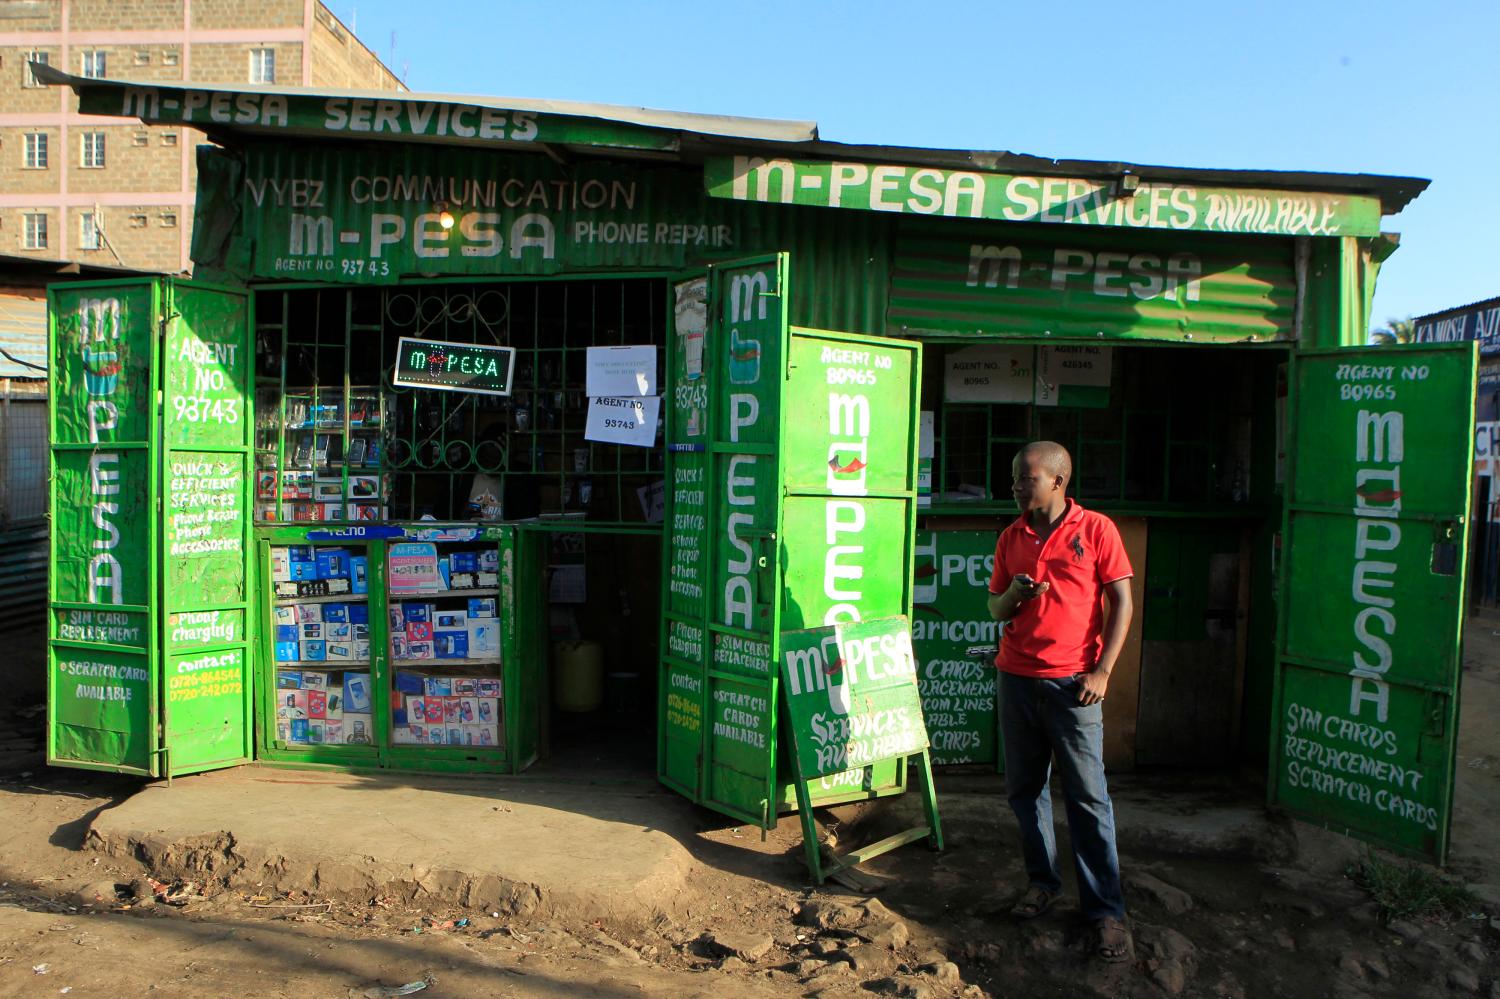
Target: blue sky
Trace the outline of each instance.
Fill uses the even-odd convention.
[[[1500,294],[1500,238],[1487,218],[1494,206],[1478,199],[1500,168],[1500,2],[1321,0],[1258,3],[1040,2],[856,3],[772,0],[757,3],[464,0],[325,0],[414,90],[584,100],[713,113],[817,120],[825,140],[1012,151],[1054,157],[1213,167],[1380,173],[1431,178],[1432,187],[1384,227],[1402,234],[1402,248],[1386,263],[1378,285],[1374,319],[1418,315]]]

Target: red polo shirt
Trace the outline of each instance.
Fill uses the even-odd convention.
[[[993,574],[989,586],[991,593],[1004,593],[1014,576],[1023,573],[1051,585],[1044,594],[1023,603],[1004,630],[995,665],[1004,672],[1042,678],[1069,676],[1094,667],[1102,650],[1104,621],[1102,595],[1105,584],[1134,575],[1116,526],[1108,517],[1083,508],[1071,499],[1062,521],[1044,542],[1031,527],[1024,515],[1002,531],[997,541]]]

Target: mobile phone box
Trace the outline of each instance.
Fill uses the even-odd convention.
[[[468,631],[444,631],[434,635],[433,642],[436,658],[443,659],[459,659],[468,658],[469,652]]]
[[[465,630],[467,626],[467,610],[462,610],[437,609],[433,616],[433,631],[456,630]]]
[[[319,548],[316,553],[316,563],[317,579],[350,578],[349,552],[345,549],[339,548]]]

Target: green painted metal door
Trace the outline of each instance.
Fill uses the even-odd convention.
[[[1306,351],[1293,359],[1290,430],[1291,462],[1283,537],[1270,799],[1293,813],[1356,837],[1441,863],[1449,838],[1457,728],[1465,559],[1469,523],[1477,353],[1474,344]]]
[[[668,382],[664,587],[664,647],[659,708],[659,778],[667,785],[725,814],[762,826],[774,824],[776,676],[772,655],[778,622],[780,575],[775,546],[780,514],[777,448],[788,307],[786,255],[781,254],[714,265],[704,274],[686,275],[672,287],[674,324]]]
[[[778,779],[778,672],[776,665],[782,632],[911,613],[920,347],[915,342],[788,327],[788,258],[781,254],[711,266],[704,274],[685,275],[672,288],[674,324],[668,369],[666,530],[664,534],[664,643],[659,706],[658,774],[664,784],[727,815],[768,828],[791,799],[789,783]],[[812,797],[821,804],[904,789],[904,760],[886,762],[820,778]]]
[[[711,358],[718,355],[708,340],[708,271],[683,275],[672,284],[669,304],[673,318],[667,358],[667,400],[665,420],[665,496],[663,542],[663,649],[658,688],[658,779],[696,802],[702,799],[702,765],[706,748],[706,718],[707,667],[709,506],[708,449]]]
[[[49,289],[50,423],[50,509],[48,687],[48,764],[153,776],[160,775],[159,686],[160,641],[154,617],[158,604],[157,516],[159,483],[153,462],[159,432],[157,326],[164,304],[161,283],[146,280],[76,283]]]
[[[793,328],[788,342],[780,447],[783,516],[777,551],[782,578],[780,634],[850,622],[913,614],[917,426],[921,355],[916,342],[864,335]],[[836,773],[821,773],[809,788],[813,804],[826,804],[904,791],[906,760],[897,756]],[[794,672],[789,694],[805,696],[807,684],[828,696],[823,722],[835,728],[852,710],[847,685],[834,676]]]
[[[251,549],[250,470],[252,377],[249,296],[246,291],[175,280],[166,284],[167,307],[162,342],[162,430],[159,471],[163,504],[160,546],[161,584],[160,619],[163,667],[163,730],[169,776],[246,763],[253,755],[250,554]]]
[[[49,764],[158,776],[186,773],[245,762],[252,756],[248,580],[250,399],[249,304],[247,292],[166,280],[141,280],[69,284],[49,290],[51,362],[51,533],[49,633]]]

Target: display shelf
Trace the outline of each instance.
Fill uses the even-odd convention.
[[[411,659],[393,659],[392,664],[402,666],[420,665],[425,667],[440,668],[451,666],[461,667],[482,666],[500,668],[503,664],[498,657],[492,658],[477,659],[469,658],[433,658]]]
[[[465,588],[441,590],[401,591],[390,591],[390,599],[394,602],[402,602],[432,597],[475,596],[499,596],[499,590],[496,586],[491,588]]]
[[[278,597],[274,599],[275,606],[288,606],[298,604],[344,602],[368,602],[369,593],[345,594],[317,596],[291,597]]]

